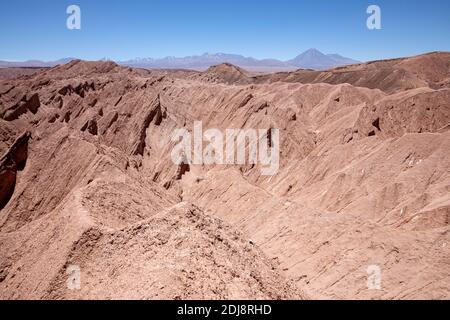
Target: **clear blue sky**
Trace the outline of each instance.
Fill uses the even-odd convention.
[[[25,60],[30,59],[53,60],[65,57],[73,57],[94,60],[106,57],[116,60],[123,60],[139,57],[185,56],[213,52],[237,53],[258,58],[290,59],[312,46],[326,53],[337,53],[363,61],[377,59],[413,55],[430,51],[450,51],[450,0],[334,0],[271,0],[209,0],[205,1],[119,0],[14,0],[10,1],[2,0],[0,4],[0,60]],[[82,20],[81,30],[67,30],[66,25],[66,9],[71,3],[81,6]],[[382,30],[369,31],[366,26],[368,4],[380,5],[382,12]]]

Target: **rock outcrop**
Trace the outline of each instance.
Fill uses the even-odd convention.
[[[21,115],[29,111],[34,114],[36,114],[40,106],[39,94],[35,93],[30,96],[29,98],[25,95],[19,102],[13,105],[13,106],[2,111],[0,118],[1,118],[7,121],[17,120]]]
[[[16,182],[17,172],[24,169],[28,156],[28,142],[31,136],[30,132],[26,132],[19,136],[16,140],[3,156],[0,160],[0,209],[3,209],[9,201],[14,191]]]

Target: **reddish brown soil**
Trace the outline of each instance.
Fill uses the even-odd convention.
[[[253,77],[232,65],[220,65],[204,72],[150,71],[120,67],[111,62],[90,62],[76,61],[28,76],[0,81],[0,299],[75,299],[79,298],[160,299],[234,298],[253,299],[393,299],[450,299],[450,94],[449,79],[450,53],[434,53],[418,57],[358,65],[322,72],[302,71]],[[174,145],[169,138],[175,128],[193,129],[193,121],[202,120],[204,128],[280,128],[281,169],[275,176],[262,176],[259,166],[191,166],[182,170],[171,162],[170,153]],[[371,265],[380,266],[382,280],[380,290],[368,290],[366,269]],[[78,265],[82,274],[79,291],[67,288],[67,268]]]

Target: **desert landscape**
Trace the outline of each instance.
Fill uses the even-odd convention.
[[[433,299],[450,299],[450,52],[435,52],[412,57],[355,64],[324,70],[300,70],[259,74],[228,63],[212,66],[204,71],[132,68],[109,61],[72,61],[52,67],[0,68],[0,299]],[[191,131],[195,121],[202,121],[204,128],[278,128],[280,132],[280,164],[276,175],[262,176],[259,164],[235,165],[173,164],[171,133],[179,127]],[[68,287],[68,268],[78,267],[82,283],[75,291]],[[367,285],[371,265],[379,268],[382,283],[375,289]]]

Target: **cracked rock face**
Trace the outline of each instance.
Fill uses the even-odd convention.
[[[4,208],[12,196],[13,194],[16,182],[17,171],[23,170],[25,166],[28,156],[28,141],[31,135],[30,132],[25,132],[17,139],[1,158],[0,161],[0,209]]]
[[[449,73],[450,57],[448,53],[434,53],[426,56],[350,66],[321,72],[303,71],[255,76],[226,63],[201,72],[177,70],[170,71],[123,68],[111,62],[72,61],[68,64],[24,74],[21,78],[8,77],[0,82],[0,298],[5,299],[123,299],[320,299],[450,299],[450,225],[450,91],[445,80]],[[280,129],[280,164],[275,176],[261,175],[261,165],[201,165],[185,162],[179,165],[172,162],[171,153],[176,143],[170,139],[174,130],[183,128],[192,133],[195,121],[202,121],[203,129]],[[69,290],[68,285],[73,270],[80,273],[81,281],[77,290]],[[381,281],[373,289],[368,284],[374,270],[380,273]],[[267,146],[274,143],[272,135],[267,135]]]
[[[21,100],[11,107],[4,110],[0,116],[2,118],[7,121],[17,120],[21,115],[29,111],[34,114],[36,114],[40,106],[39,94],[35,93],[29,99],[25,95]]]

